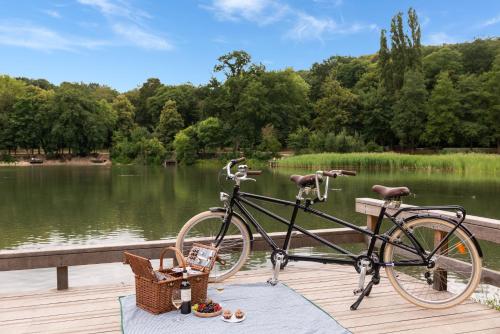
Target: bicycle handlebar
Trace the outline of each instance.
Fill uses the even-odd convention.
[[[356,176],[357,175],[356,171],[338,170],[333,170],[329,171],[326,171],[322,172],[323,176],[326,176],[335,178],[340,175],[352,176]]]
[[[249,170],[248,172],[247,170],[247,175],[261,175],[262,173],[262,171],[258,170]]]

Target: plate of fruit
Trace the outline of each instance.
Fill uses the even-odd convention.
[[[210,300],[205,303],[201,303],[193,305],[192,308],[193,313],[197,316],[206,318],[210,317],[214,317],[218,316],[222,314],[222,308],[220,304],[218,303],[214,303],[214,302]]]

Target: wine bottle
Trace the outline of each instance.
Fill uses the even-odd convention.
[[[181,313],[183,314],[187,314],[191,313],[191,288],[190,284],[188,280],[188,274],[186,269],[184,269],[183,272],[183,278],[181,282],[181,286],[180,287],[182,304],[181,305]]]

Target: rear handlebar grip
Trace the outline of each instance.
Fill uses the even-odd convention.
[[[245,157],[241,157],[237,159],[232,159],[231,161],[233,164],[245,161],[246,159]]]
[[[335,178],[337,177],[337,173],[332,171],[330,172],[324,171],[323,174],[323,176],[331,177]]]
[[[357,175],[356,171],[353,171],[341,170],[341,174],[346,175],[352,176],[356,176]]]
[[[247,175],[261,175],[262,173],[262,171],[256,170],[249,170],[248,172],[247,170]]]

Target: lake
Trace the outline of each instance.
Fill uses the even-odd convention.
[[[115,166],[111,167],[89,166],[82,167],[56,166],[8,167],[0,168],[0,229],[2,233],[0,249],[40,248],[57,245],[98,244],[175,238],[182,225],[192,216],[213,206],[218,206],[220,188],[228,192],[231,186],[227,181],[218,182],[219,167],[207,166],[156,168],[140,166]],[[370,171],[360,170],[357,177],[342,177],[331,182],[328,202],[315,205],[318,209],[363,226],[367,217],[354,212],[354,201],[356,197],[378,197],[370,191],[373,184],[393,186],[406,185],[415,194],[405,199],[405,203],[420,205],[456,204],[464,206],[469,214],[500,219],[500,179],[495,175],[467,175],[426,171]],[[298,189],[289,179],[290,174],[305,174],[312,171],[302,170],[266,169],[255,183],[245,182],[241,188],[246,191],[293,200]],[[131,274],[123,265],[107,265],[70,267],[70,284],[104,283],[106,278],[112,276],[119,281],[129,281]],[[20,288],[27,271],[0,273],[0,290]],[[484,265],[500,271],[500,248],[492,243],[481,242],[485,254]],[[37,279],[33,280],[32,288],[52,288],[55,283],[55,269],[35,269]],[[311,221],[299,214],[298,223],[308,228],[339,227],[323,221]],[[265,219],[260,222],[269,231],[284,231],[283,224]],[[265,253],[256,253],[249,263],[248,268],[267,263]],[[290,217],[291,211],[279,206],[275,210],[286,217]],[[110,271],[108,275],[96,275],[96,271]],[[313,249],[308,252],[320,252],[323,250]]]

